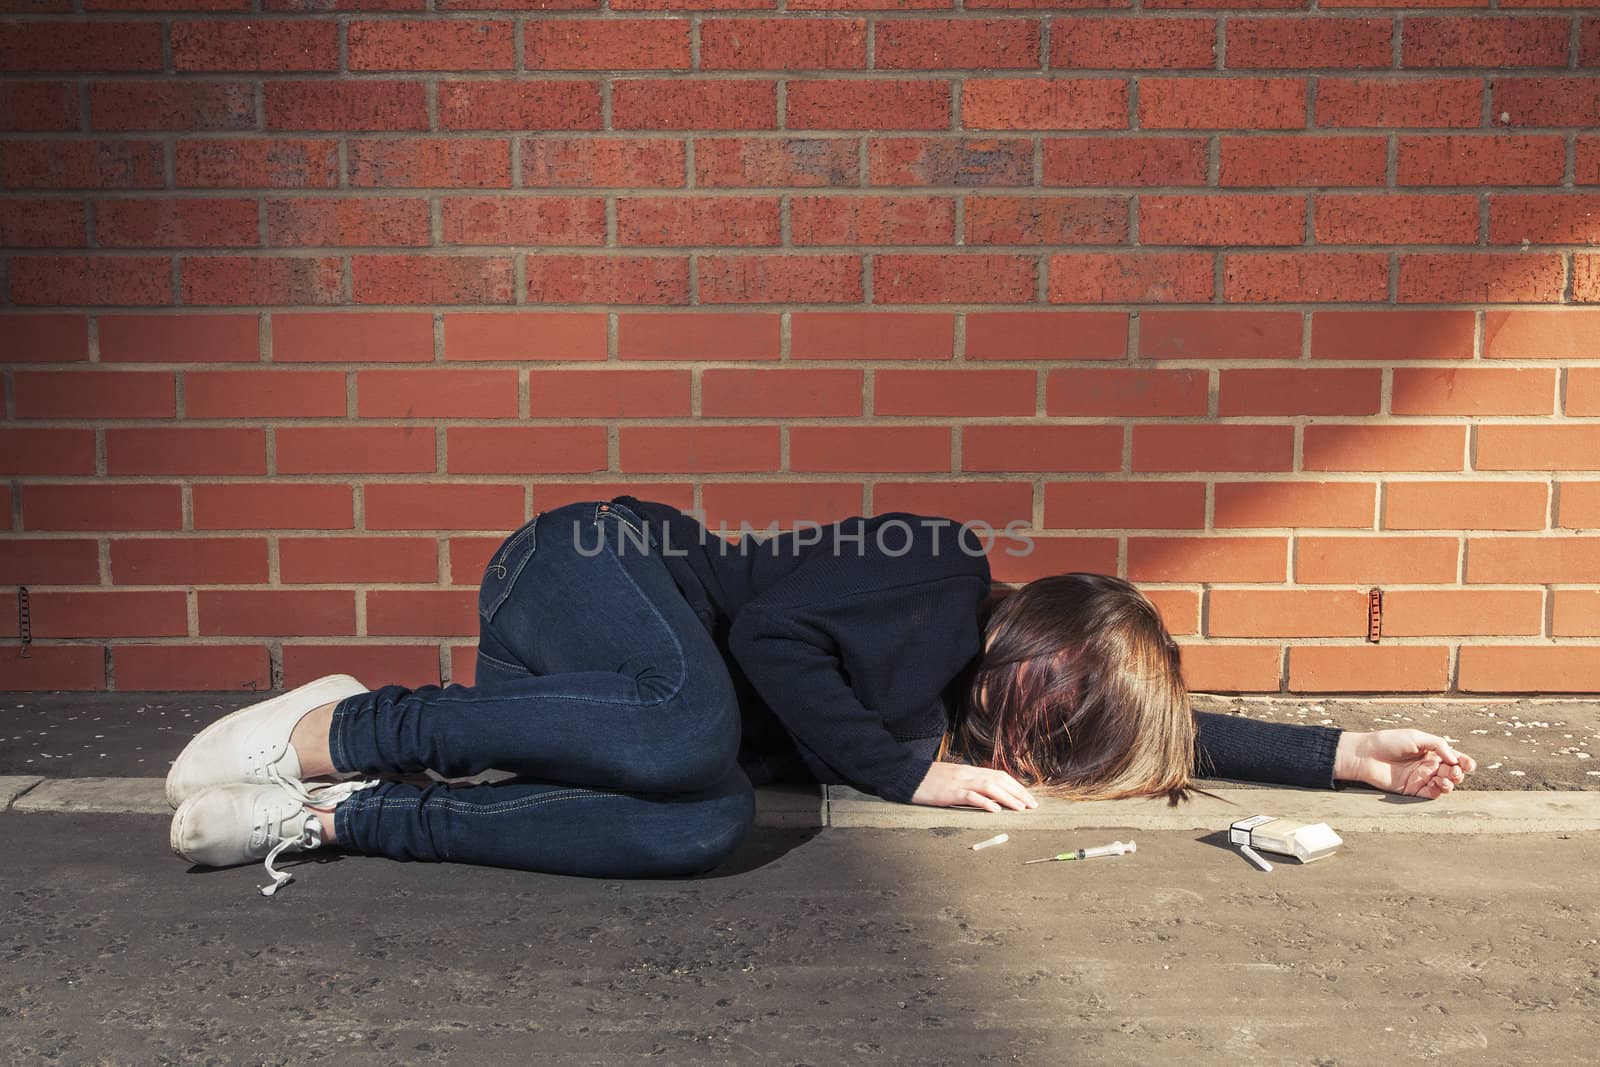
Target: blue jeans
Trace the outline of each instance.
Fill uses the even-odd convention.
[[[686,875],[712,869],[741,843],[754,818],[754,792],[738,761],[740,722],[733,682],[716,646],[673,582],[662,559],[647,551],[661,536],[630,510],[610,502],[584,501],[543,512],[505,539],[490,559],[479,592],[480,641],[474,686],[388,686],[343,699],[335,707],[329,739],[335,769],[370,776],[433,771],[452,779],[493,769],[515,773],[516,779],[471,787],[391,782],[355,794],[335,807],[335,832],[342,848],[399,859],[466,862],[566,874],[611,877]]]

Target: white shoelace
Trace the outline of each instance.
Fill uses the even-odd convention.
[[[379,785],[381,780],[353,780],[310,788],[297,779],[286,777],[272,767],[267,768],[268,779],[306,806],[318,811],[331,811],[334,806],[356,792]],[[281,853],[287,849],[306,850],[317,848],[324,844],[320,820],[313,813],[304,816],[301,832],[298,836],[278,837],[265,859],[265,869],[273,881],[271,885],[260,887],[260,894],[270,897],[279,889],[293,880],[293,874],[275,869],[274,862]],[[272,829],[268,826],[267,833],[272,834]]]

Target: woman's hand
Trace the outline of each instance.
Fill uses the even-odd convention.
[[[1477,766],[1474,759],[1453,749],[1443,738],[1415,729],[1391,729],[1369,732],[1344,732],[1340,738],[1336,754],[1334,777],[1339,780],[1358,781],[1388,792],[1433,799],[1449,793]]]
[[[912,798],[912,803],[930,806],[949,807],[972,806],[996,813],[1003,809],[1026,810],[1036,807],[1037,803],[1023,786],[1006,772],[950,762],[934,762]]]

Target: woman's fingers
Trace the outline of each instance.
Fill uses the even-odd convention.
[[[969,789],[965,800],[969,805],[982,808],[991,812],[999,812],[1001,809],[1000,805],[977,789]]]

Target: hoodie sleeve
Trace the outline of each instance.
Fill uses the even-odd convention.
[[[1336,727],[1270,722],[1235,714],[1197,711],[1196,776],[1325,789],[1334,789],[1334,761],[1342,730]]]

